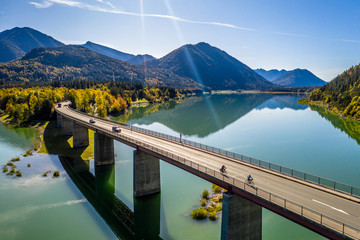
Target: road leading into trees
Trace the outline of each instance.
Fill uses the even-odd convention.
[[[121,134],[113,132],[112,128],[116,123],[108,120],[95,117],[95,123],[89,123],[91,116],[76,111],[65,105],[61,107],[56,107],[56,111],[64,117],[88,128],[104,134],[112,138],[149,153],[172,164],[228,189],[277,213],[327,237],[332,237],[325,232],[335,233],[354,239],[360,239],[360,199],[341,192],[336,191],[277,172],[234,159],[208,151],[166,139],[140,131],[136,131],[127,126],[120,125]],[[244,182],[250,173],[254,179],[255,187],[247,186]],[[222,165],[227,166],[227,174],[223,175],[218,172]]]

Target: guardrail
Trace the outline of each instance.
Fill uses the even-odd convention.
[[[86,115],[90,117],[94,118],[111,123],[115,125],[120,125],[126,128],[159,137],[194,147],[214,153],[225,156],[237,161],[241,161],[249,163],[255,166],[261,167],[267,169],[303,180],[325,187],[360,198],[360,188],[334,181],[314,175],[279,165],[268,162],[236,153],[218,148],[199,143],[186,139],[173,136],[142,128],[129,125],[129,124],[122,123],[102,118],[78,111],[69,107],[70,110]]]
[[[243,181],[232,177],[226,177],[217,170],[215,170],[194,162],[190,160],[168,152],[161,149],[126,136],[121,133],[117,133],[101,127],[99,130],[106,132],[116,137],[144,148],[158,154],[171,159],[209,176],[229,184],[236,188],[247,192],[255,196],[278,206],[310,220],[322,226],[332,230],[350,238],[356,239],[360,239],[360,229],[341,222],[311,209],[272,193],[258,187],[255,188],[250,186]],[[61,113],[67,117],[82,123],[82,124],[92,128],[94,126],[89,123],[75,118],[67,114]],[[110,121],[116,123],[116,122]]]

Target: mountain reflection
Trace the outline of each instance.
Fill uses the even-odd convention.
[[[171,105],[171,108],[161,108],[157,111],[149,114],[138,114],[142,117],[130,116],[127,120],[133,124],[148,125],[154,122],[158,122],[170,128],[175,131],[189,136],[196,135],[202,138],[220,130],[244,116],[254,109],[259,109],[268,108],[272,109],[281,108],[289,108],[297,110],[308,108],[306,106],[301,105],[296,102],[301,97],[293,96],[276,96],[269,94],[234,94],[230,95],[212,95],[201,97],[187,99],[178,104]],[[148,111],[144,107],[143,112]]]
[[[353,139],[360,145],[360,123],[357,121],[345,119],[335,115],[329,112],[325,109],[321,107],[310,105],[310,109],[317,112],[319,115],[329,121],[335,128],[339,129]]]

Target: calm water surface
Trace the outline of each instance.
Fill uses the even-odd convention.
[[[294,96],[259,95],[216,95],[187,99],[178,104],[170,103],[130,109],[128,114],[118,118],[119,121],[127,121],[137,126],[178,136],[180,132],[185,138],[275,163],[359,187],[360,177],[357,171],[360,167],[359,125],[329,115],[320,110],[297,104],[298,97]],[[87,193],[70,178],[70,174],[60,162],[58,156],[39,154],[24,158],[15,164],[23,173],[23,177],[17,178],[0,173],[0,239],[117,239],[115,233],[98,212],[99,205],[93,204],[93,199],[84,197],[92,194],[91,187]],[[199,198],[202,191],[211,188],[211,184],[188,173],[161,161],[161,194],[145,202],[134,200],[132,193],[133,160],[132,162],[133,149],[115,141],[116,162],[112,170],[104,177],[111,185],[109,192],[135,212],[135,222],[140,223],[136,226],[149,226],[146,234],[159,234],[162,239],[220,239],[221,217],[215,222],[193,220],[189,215],[192,209],[199,207]],[[322,239],[322,237],[267,210],[263,210],[263,239]],[[32,141],[36,134],[30,129],[11,129],[0,125],[1,166],[15,156],[19,156],[32,146]],[[49,170],[60,170],[61,178],[41,177],[42,173]],[[98,171],[91,160],[88,168],[91,174]],[[31,168],[26,166],[31,162]]]

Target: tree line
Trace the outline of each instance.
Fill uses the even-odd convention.
[[[55,103],[65,100],[70,100],[74,109],[102,117],[106,117],[110,113],[121,113],[133,103],[139,100],[146,101],[150,103],[166,101],[182,97],[178,90],[170,87],[155,87],[145,86],[139,83],[125,82],[103,82],[101,83],[93,81],[71,81],[67,82],[54,82],[50,85],[40,86],[31,86],[31,84],[20,86],[9,86],[0,89],[0,109],[18,124],[22,124],[32,120],[48,120],[54,117],[54,107]]]

